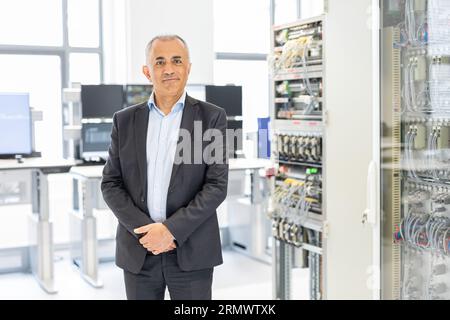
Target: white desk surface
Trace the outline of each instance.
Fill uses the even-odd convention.
[[[79,175],[86,178],[101,178],[104,165],[96,165],[94,166],[76,166],[71,168],[70,173],[75,175]]]
[[[16,159],[9,159],[5,160],[0,158],[0,170],[18,170],[41,169],[46,169],[57,168],[61,167],[68,168],[76,165],[77,162],[64,159],[54,159],[32,158],[23,159],[23,163],[19,163]]]
[[[272,164],[271,160],[265,159],[254,158],[250,159],[246,159],[242,158],[243,159],[230,159],[229,162],[229,170],[231,171],[236,170],[257,169],[264,169],[264,168],[272,166]]]
[[[272,165],[271,161],[266,159],[229,159],[229,170],[234,171],[252,169],[263,169]],[[81,176],[87,178],[101,178],[104,165],[99,165],[97,166],[75,166],[71,168],[70,173]]]

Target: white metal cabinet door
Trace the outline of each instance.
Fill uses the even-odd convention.
[[[325,60],[326,68],[326,80],[325,95],[328,118],[325,134],[326,151],[325,170],[325,202],[329,232],[325,241],[325,253],[324,270],[326,299],[372,299],[372,277],[378,268],[373,267],[373,236],[372,227],[362,224],[362,213],[366,210],[367,170],[373,158],[373,128],[374,124],[373,113],[373,91],[374,83],[372,66],[374,57],[372,53],[374,49],[372,39],[372,0],[328,0],[325,38],[326,54]]]

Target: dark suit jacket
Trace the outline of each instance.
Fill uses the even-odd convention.
[[[121,110],[114,114],[108,160],[104,168],[101,186],[104,199],[119,221],[116,239],[116,265],[133,273],[140,273],[147,251],[138,241],[140,237],[133,232],[135,228],[155,222],[150,217],[147,206],[147,176],[146,141],[149,110],[147,102]],[[222,164],[207,164],[203,158],[201,164],[174,164],[167,196],[167,219],[164,223],[176,239],[178,265],[184,271],[200,270],[213,267],[222,263],[221,244],[216,210],[226,197],[228,178],[228,165],[225,139],[221,145],[224,155]],[[206,129],[215,128],[222,131],[224,140],[227,122],[225,111],[221,108],[186,96],[180,128],[184,128],[194,133],[194,121],[201,121],[203,133]],[[210,142],[201,142],[202,151]],[[194,151],[194,137],[192,133],[191,144]]]

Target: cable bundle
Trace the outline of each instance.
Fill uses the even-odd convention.
[[[410,247],[423,251],[428,251],[445,256],[450,256],[450,218],[421,213],[419,214],[410,214],[403,219],[394,234],[394,238],[398,243],[402,242]]]

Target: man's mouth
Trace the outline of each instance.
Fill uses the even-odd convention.
[[[177,81],[180,79],[176,78],[168,78],[170,79],[166,79],[162,80],[165,82],[168,81]]]

